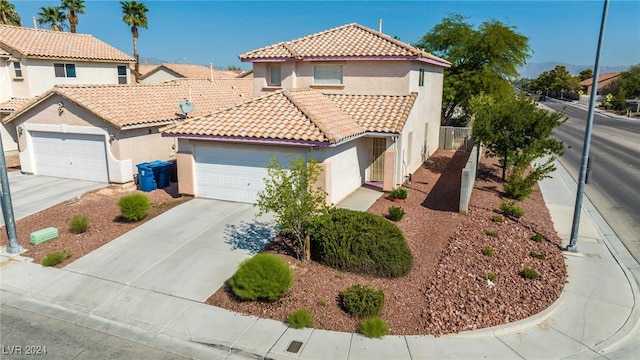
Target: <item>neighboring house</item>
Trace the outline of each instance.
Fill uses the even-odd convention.
[[[141,77],[141,83],[158,83],[181,78],[204,79],[220,79],[237,78],[239,74],[233,71],[215,70],[211,64],[209,67],[195,64],[184,64],[166,63],[157,66],[151,70],[146,70]]]
[[[177,147],[175,139],[160,137],[159,128],[193,116],[201,116],[251,99],[252,79],[218,79],[213,81],[184,79],[179,81],[160,84],[118,85],[60,85],[22,106],[14,113],[6,117],[4,121],[14,125],[17,131],[22,171],[28,173],[114,183],[130,182],[137,171],[136,164],[152,160],[174,160]],[[179,106],[187,99],[196,107],[187,114],[181,112]]]
[[[5,104],[13,99],[31,99],[60,84],[130,84],[129,65],[135,61],[133,57],[89,35],[36,29],[14,26],[0,25],[0,107],[4,109],[11,108]],[[2,139],[5,151],[17,151],[17,137],[15,129],[10,125],[2,129]]]
[[[601,95],[605,95],[609,93],[614,93],[616,90],[616,85],[622,72],[615,72],[613,73],[607,73],[599,75],[598,82],[598,89],[596,94]],[[581,88],[585,95],[590,95],[593,90],[593,78],[592,78],[581,81],[579,84]]]
[[[327,203],[337,203],[366,182],[387,191],[405,182],[437,148],[439,133],[443,78],[443,70],[451,64],[445,60],[358,24],[350,24],[294,40],[262,48],[240,55],[241,61],[253,63],[254,96],[261,96],[246,103],[205,116],[175,124],[162,130],[163,136],[178,138],[179,150],[177,157],[179,191],[184,194],[234,201],[255,203],[257,193],[264,189],[265,167],[273,154],[283,163],[287,162],[286,154],[316,160],[324,167],[319,184],[328,193]]]

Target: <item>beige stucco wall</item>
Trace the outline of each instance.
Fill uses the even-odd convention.
[[[165,71],[164,69],[160,69],[157,71],[147,77],[146,77],[140,82],[145,83],[161,83],[166,81],[175,79],[181,77],[174,74],[176,73]]]
[[[326,93],[369,94],[404,95],[409,93],[410,72],[411,62],[407,61],[353,61],[323,62],[299,61],[297,62],[287,62],[279,63],[281,67],[282,80],[281,87],[271,87],[267,85],[268,67],[270,63],[254,63],[254,96],[260,96],[278,89],[311,87],[316,88]],[[313,81],[314,65],[326,65],[334,64],[343,66],[343,85],[315,85]]]
[[[13,76],[13,65],[9,65],[12,63],[6,62],[7,58],[0,58],[0,103],[8,100],[13,97],[11,84]]]
[[[178,146],[176,138],[162,137],[157,128],[145,128],[141,129],[136,129],[119,131],[114,134],[116,139],[114,150],[118,157],[132,160],[133,173],[137,173],[137,169],[136,164],[156,160],[168,161],[175,160]]]
[[[14,97],[27,98],[37,96],[47,91],[57,84],[118,84],[118,77],[117,66],[119,65],[127,67],[127,74],[129,82],[132,80],[129,72],[129,64],[125,63],[104,63],[52,60],[22,59],[23,80],[19,81],[13,79],[12,84]],[[76,78],[71,78],[55,77],[54,63],[75,64],[76,72]]]

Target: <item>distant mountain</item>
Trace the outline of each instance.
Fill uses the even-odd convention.
[[[584,69],[593,67],[593,65],[576,65],[558,62],[545,62],[543,63],[529,63],[522,67],[518,68],[521,77],[531,79],[537,78],[542,72],[554,69],[558,65],[562,65],[566,67],[570,74],[577,75]],[[619,66],[607,67],[605,66],[600,69],[600,73],[619,72],[628,70],[631,66]]]

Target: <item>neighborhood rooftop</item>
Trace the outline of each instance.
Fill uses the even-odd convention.
[[[355,23],[352,23],[303,37],[295,40],[284,42],[261,48],[248,52],[239,56],[240,60],[244,62],[276,61],[313,60],[369,60],[373,59],[380,60],[413,60],[422,61],[445,67],[449,67],[452,63],[384,34]]]
[[[367,132],[396,133],[401,130],[415,101],[416,94],[401,96],[373,95],[329,95],[307,88],[284,90],[260,97],[243,104],[208,115],[179,123],[162,130],[168,136],[203,138],[230,138],[253,140],[276,140],[297,142],[335,144]]]
[[[28,28],[16,26],[0,25],[0,47],[10,52],[14,52],[25,58],[56,59],[101,62],[121,62],[125,63],[134,62],[134,58],[102,41],[97,39],[90,35]]]
[[[239,73],[234,71],[213,69],[207,66],[197,64],[167,63],[162,63],[164,64],[154,66],[152,69],[145,69],[145,71],[140,71],[144,78],[149,76],[163,68],[185,78],[204,79],[208,79],[212,78],[215,79],[234,78],[238,77]]]
[[[160,84],[118,85],[58,85],[40,97],[33,100],[3,120],[9,122],[36,105],[55,95],[61,96],[85,108],[103,120],[121,129],[167,124],[184,117],[178,109],[178,102],[188,99],[195,105],[195,110],[188,116],[198,116],[241,103],[252,98],[253,86],[252,79],[226,79],[202,80],[182,79]]]

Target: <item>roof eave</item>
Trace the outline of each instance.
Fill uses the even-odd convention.
[[[313,141],[296,140],[278,139],[256,138],[225,136],[202,135],[186,134],[172,134],[163,132],[162,137],[170,137],[189,140],[198,140],[222,142],[245,143],[294,146],[311,147],[332,147],[336,145],[327,142]]]
[[[447,68],[451,67],[451,63],[423,57],[415,56],[341,56],[337,57],[325,56],[323,57],[311,57],[289,58],[249,58],[241,59],[242,62],[258,63],[267,62],[285,62],[306,61],[310,62],[317,61],[393,61],[418,61],[427,63],[438,66]]]

